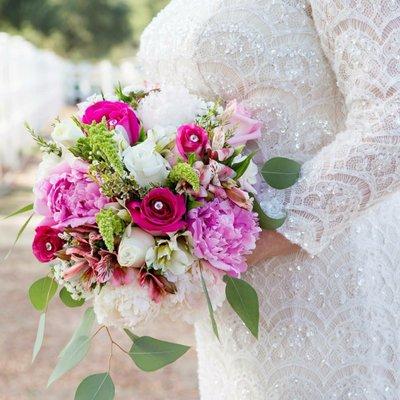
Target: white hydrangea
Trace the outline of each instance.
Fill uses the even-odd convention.
[[[151,300],[146,287],[141,287],[135,279],[132,284],[124,286],[116,287],[109,285],[104,286],[99,293],[94,296],[94,309],[98,323],[119,328],[127,327],[133,329],[140,325],[144,325],[154,319],[158,314],[161,308],[161,303],[157,303]]]
[[[152,92],[145,98],[141,102],[137,111],[140,118],[146,131],[157,126],[162,127],[178,127],[183,124],[192,123],[197,116],[203,113],[206,108],[206,103],[198,97],[189,93],[186,88],[179,86],[163,86],[161,90]]]

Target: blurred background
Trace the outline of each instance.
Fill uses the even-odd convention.
[[[23,126],[26,121],[39,132],[47,136],[56,117],[64,118],[73,113],[75,104],[94,93],[110,93],[117,82],[126,85],[138,80],[135,64],[135,57],[142,30],[169,0],[0,0],[0,218],[32,201],[32,185],[40,155]],[[73,371],[46,390],[46,382],[54,366],[59,352],[68,341],[79,321],[83,310],[66,309],[56,297],[53,301],[48,313],[44,346],[35,363],[31,365],[31,357],[39,316],[31,307],[27,298],[27,291],[32,282],[46,274],[46,267],[35,262],[30,249],[35,221],[27,229],[10,256],[3,261],[25,219],[21,216],[12,219],[0,220],[0,364],[0,400],[71,400],[80,381],[88,375],[106,370],[109,350],[106,336],[98,336],[94,342],[88,357]],[[191,350],[183,359],[157,373],[145,374],[134,368],[132,361],[117,353],[114,359],[112,373],[117,389],[116,400],[197,400],[196,359],[195,351]],[[160,320],[145,333],[158,338],[194,345],[192,327]],[[127,345],[128,341],[116,331],[114,335]]]

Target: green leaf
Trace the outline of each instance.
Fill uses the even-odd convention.
[[[147,336],[143,336],[135,340],[129,353],[130,356],[140,370],[147,372],[152,372],[160,369],[174,362],[185,354],[190,348],[190,347],[178,344],[158,340]]]
[[[236,173],[235,179],[237,180],[241,178],[248,168],[252,159],[255,156],[256,152],[252,152],[245,158],[241,161],[232,165],[231,167]]]
[[[92,375],[84,379],[78,387],[75,396],[74,400],[113,400],[115,397],[115,386],[108,372],[99,374]]]
[[[6,256],[5,255],[4,260],[7,260],[9,256],[10,256],[16,245],[18,241],[22,235],[26,228],[30,222],[34,215],[35,214],[31,214],[25,222],[21,227],[17,234],[16,238],[14,242]]]
[[[87,336],[81,336],[74,340],[68,348],[59,359],[57,364],[49,379],[48,383],[48,387],[57,380],[80,363],[84,359],[88,352],[90,347],[91,338]]]
[[[277,219],[272,218],[267,215],[263,210],[260,205],[257,201],[253,196],[254,201],[253,202],[253,211],[257,213],[259,218],[259,224],[262,229],[267,230],[275,230],[282,226],[287,218],[286,214],[284,217]]]
[[[18,215],[21,214],[25,213],[29,211],[32,211],[34,207],[34,205],[35,204],[31,203],[27,205],[12,213],[1,219],[7,219]]]
[[[46,315],[45,313],[42,313],[40,317],[37,332],[36,338],[33,349],[32,362],[32,364],[35,360],[38,354],[39,353],[43,343],[45,327]]]
[[[259,302],[257,293],[252,286],[243,280],[225,275],[223,279],[226,284],[226,296],[229,303],[253,335],[254,337],[258,338],[259,324]]]
[[[85,300],[83,299],[77,300],[73,299],[69,291],[64,287],[60,290],[59,296],[64,305],[68,306],[66,307],[74,308],[82,306],[85,302]]]
[[[267,183],[274,188],[279,189],[285,189],[290,187],[294,185],[298,180],[300,176],[301,165],[295,161],[290,159],[279,157],[274,158],[266,162],[262,168],[261,173]]]
[[[58,286],[54,279],[48,277],[40,279],[33,283],[29,289],[29,297],[31,302],[35,309],[42,312],[46,310],[49,303],[54,296],[57,290]]]
[[[202,202],[198,201],[191,197],[189,197],[187,203],[187,209],[190,210],[203,206],[205,204]]]
[[[135,342],[138,338],[139,340],[139,336],[138,336],[134,334],[128,329],[124,329],[125,332],[129,337],[132,341],[133,342]]]
[[[66,353],[70,352],[70,348],[77,339],[82,336],[90,336],[95,320],[95,315],[94,311],[92,307],[89,307],[85,312],[82,318],[80,325],[78,326],[69,342],[62,351],[59,356],[61,359]]]
[[[211,320],[213,331],[216,337],[220,340],[219,336],[218,327],[215,319],[214,312],[211,301],[206,284],[204,278],[202,271],[202,269],[200,269],[201,281],[204,294],[205,294],[208,306],[209,315]]]

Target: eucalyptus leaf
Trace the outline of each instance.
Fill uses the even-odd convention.
[[[241,161],[232,165],[231,168],[236,172],[235,179],[236,180],[240,179],[249,167],[250,163],[254,156],[255,156],[256,152],[253,152],[247,156]]]
[[[130,356],[140,370],[147,372],[152,372],[160,369],[174,362],[185,354],[191,347],[159,340],[146,336],[136,339],[129,353]]]
[[[252,286],[243,280],[225,275],[223,280],[226,284],[226,296],[229,303],[253,335],[254,337],[258,338],[259,324],[259,302],[257,293]]]
[[[82,299],[77,300],[73,299],[71,293],[64,287],[60,290],[59,296],[64,305],[68,306],[66,307],[74,308],[82,306],[85,302],[85,301],[86,300]]]
[[[59,359],[57,364],[48,381],[48,387],[57,380],[80,363],[84,359],[88,352],[90,347],[91,338],[87,336],[80,336],[74,340],[68,348],[64,353]]]
[[[272,187],[278,189],[285,189],[290,187],[294,185],[298,180],[300,176],[301,165],[295,161],[287,158],[280,157],[276,157],[269,160],[265,163],[261,170],[261,174],[267,183]]]
[[[33,283],[29,289],[29,297],[31,302],[35,309],[42,312],[46,310],[49,303],[54,296],[57,290],[58,286],[54,279],[48,277],[40,279]]]
[[[259,223],[260,227],[264,230],[275,230],[282,226],[286,220],[287,216],[285,215],[284,217],[276,219],[269,217],[263,210],[260,205],[254,197],[253,204],[253,211],[257,213],[259,218]]]
[[[216,337],[220,340],[219,336],[218,327],[215,319],[214,312],[211,301],[206,284],[202,271],[202,269],[200,269],[201,281],[202,286],[207,302],[209,314],[211,321],[213,331]]]
[[[124,329],[125,332],[132,341],[133,342],[135,342],[138,338],[139,340],[139,336],[138,336],[134,334],[128,329]]]
[[[90,336],[95,320],[95,314],[92,306],[85,311],[85,312],[82,318],[80,325],[78,326],[69,342],[61,352],[59,356],[61,359],[66,353],[70,352],[70,348],[77,339],[82,336]]]
[[[39,353],[43,343],[45,328],[46,314],[42,313],[40,317],[37,332],[36,338],[33,349],[32,359],[32,363],[34,362],[36,358]]]
[[[6,261],[13,251],[16,245],[26,228],[29,224],[34,215],[35,214],[31,214],[21,227],[18,232],[15,240],[9,251],[5,257],[4,258]]]
[[[113,400],[115,397],[115,386],[108,372],[99,374],[92,375],[84,379],[78,387],[75,395],[74,400]]]
[[[18,215],[21,214],[28,212],[33,210],[35,204],[31,203],[6,216],[2,219],[7,219]]]

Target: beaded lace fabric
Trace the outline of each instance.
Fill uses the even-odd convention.
[[[198,345],[201,400],[326,400],[341,399],[386,400],[400,399],[400,127],[400,0],[299,0],[172,0],[143,34],[140,55],[143,70],[152,81],[186,85],[190,90],[207,98],[237,99],[245,103],[265,125],[264,135],[257,145],[260,150],[259,162],[277,155],[293,158],[303,163],[302,178],[292,189],[278,193],[264,186],[259,193],[259,199],[268,213],[279,215],[285,207],[289,217],[280,232],[305,250],[291,256],[274,258],[252,268],[245,278],[255,286],[260,295],[261,315],[260,337],[258,341],[252,338],[235,315],[227,307],[218,312],[221,344],[214,338],[208,320],[196,326]]]

